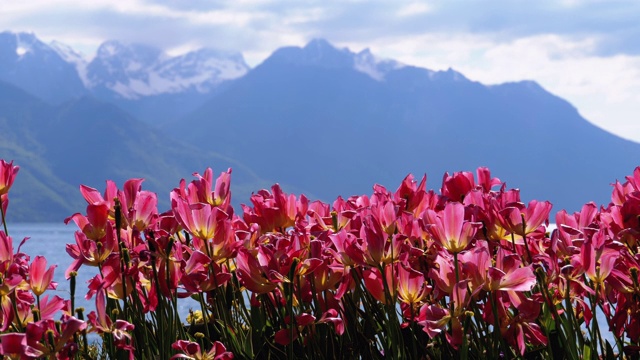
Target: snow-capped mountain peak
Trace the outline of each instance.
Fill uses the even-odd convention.
[[[48,51],[46,45],[41,42],[31,33],[14,33],[7,31],[0,33],[1,40],[0,41],[5,49],[10,48],[13,56],[18,61],[28,54],[40,51]]]
[[[108,41],[101,45],[94,60],[88,65],[87,84],[88,88],[103,88],[114,92],[121,97],[131,99],[168,93],[176,93],[193,90],[202,93],[207,93],[222,82],[243,76],[249,69],[241,54],[220,52],[212,49],[202,49],[177,56],[170,56],[159,49],[143,45],[134,44],[130,45],[123,44],[116,41]]]
[[[48,102],[55,104],[83,94],[86,90],[77,74],[76,67],[51,46],[44,43],[31,33],[16,33],[5,31],[0,34],[0,81],[9,82],[38,97]]]
[[[15,34],[16,38],[16,53],[19,57],[23,57],[26,53],[32,52],[32,47],[34,44],[36,39],[29,34],[19,33]]]
[[[389,72],[406,66],[398,62],[392,60],[380,59],[374,56],[368,48],[358,53],[354,53],[348,48],[337,48],[327,41],[323,39],[312,39],[304,48],[287,47],[277,50],[271,58],[277,61],[283,61],[292,64],[310,66],[318,66],[328,68],[350,68],[363,73],[375,80],[379,81],[383,81]]]

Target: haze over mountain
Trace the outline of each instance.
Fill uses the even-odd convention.
[[[90,62],[61,43],[46,45],[30,34],[0,33],[0,94],[1,158],[16,160],[22,167],[11,202],[27,204],[36,187],[48,194],[42,210],[33,207],[14,215],[21,220],[60,219],[61,215],[49,216],[51,212],[83,211],[73,199],[81,182],[101,189],[107,178],[147,177],[146,187],[160,191],[160,198],[181,179],[210,165],[218,172],[233,166],[234,203],[248,202],[248,194],[277,180],[288,190],[331,202],[336,196],[369,193],[375,182],[394,190],[408,173],[429,175],[428,188],[438,188],[444,171],[474,171],[478,166],[487,166],[511,187],[521,188],[524,199],[550,199],[557,209],[576,210],[587,201],[608,204],[611,191],[610,183],[632,173],[640,153],[640,145],[605,132],[583,119],[572,105],[531,81],[488,86],[470,80],[454,70],[434,71],[378,59],[367,49],[358,53],[336,48],[324,40],[314,40],[305,46],[280,48],[260,65],[250,70],[240,54],[222,53],[206,49],[174,57],[148,46],[107,41]]]

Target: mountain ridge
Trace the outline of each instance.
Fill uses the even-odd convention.
[[[466,170],[471,171],[480,166],[488,166],[511,186],[523,188],[524,199],[550,199],[560,208],[575,210],[588,201],[606,204],[611,192],[609,183],[631,172],[636,165],[634,158],[620,159],[617,153],[640,154],[640,145],[605,132],[583,119],[571,104],[530,81],[488,86],[468,79],[455,70],[435,71],[409,66],[398,66],[387,71],[382,82],[355,69],[352,61],[357,54],[344,49],[328,48],[329,43],[315,41],[304,47],[289,47],[277,51],[245,76],[188,116],[167,126],[168,130],[201,141],[214,130],[224,135],[210,147],[216,151],[224,150],[262,175],[311,190],[324,200],[366,192],[376,182],[394,188],[406,174],[427,172],[437,177],[446,172]],[[591,164],[588,160],[601,155],[612,160]],[[262,150],[258,153],[243,151],[243,143]],[[581,178],[581,184],[571,184],[571,177]],[[591,143],[608,145],[603,149],[595,148]],[[199,129],[192,133],[183,129]]]
[[[138,93],[138,97],[124,98],[107,86],[137,78],[148,81],[151,73],[144,70],[156,66],[154,71],[186,78],[215,81],[215,76],[198,73],[203,59],[221,54],[207,49],[170,58],[160,50],[114,42],[105,44],[102,69],[86,69],[85,76],[96,75],[96,87],[75,93],[61,86],[58,94],[64,101],[56,102],[33,94],[30,81],[12,83],[6,74],[25,65],[18,56],[36,56],[40,45],[19,51],[18,35],[2,33],[0,37],[0,62],[10,65],[0,70],[0,116],[1,156],[7,160],[15,158],[27,183],[16,187],[13,215],[23,220],[51,220],[50,212],[82,211],[76,188],[81,182],[99,189],[109,177],[121,182],[130,177],[146,177],[145,187],[158,191],[160,198],[181,179],[210,165],[217,171],[233,167],[235,201],[247,202],[250,194],[277,181],[288,191],[331,202],[337,196],[368,193],[376,182],[394,189],[408,173],[428,173],[431,183],[446,172],[475,170],[477,166],[487,166],[510,186],[522,188],[523,199],[551,199],[557,209],[575,210],[590,200],[606,205],[611,192],[610,183],[630,173],[636,165],[634,154],[640,154],[640,145],[605,132],[585,120],[571,104],[530,80],[485,86],[452,69],[435,71],[375,57],[368,48],[356,53],[318,38],[301,47],[283,47],[245,74],[207,87],[172,85],[176,91]],[[83,60],[79,54],[62,44],[54,43],[40,53],[62,65],[60,75]],[[46,205],[47,211],[28,205],[30,201]],[[224,53],[234,65],[243,58]],[[45,87],[55,83],[55,78],[42,77]],[[82,84],[79,73],[68,75]]]

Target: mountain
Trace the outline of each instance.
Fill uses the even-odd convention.
[[[116,41],[107,41],[100,46],[95,57],[87,66],[87,86],[95,91],[103,91],[110,90],[122,98],[135,99],[142,97],[170,93],[177,93],[192,90],[202,93],[207,93],[224,81],[241,77],[249,70],[241,54],[220,52],[210,49],[202,49],[171,58],[159,49],[139,44],[125,45]]]
[[[253,70],[216,95],[200,108],[181,120],[165,127],[167,131],[238,159],[261,175],[326,200],[353,194],[368,193],[375,182],[395,189],[406,174],[430,174],[430,187],[439,187],[442,174],[446,171],[474,170],[479,166],[487,166],[511,187],[521,188],[524,199],[550,199],[558,209],[576,210],[586,202],[608,203],[611,191],[610,183],[633,171],[640,153],[640,144],[621,139],[594,126],[581,117],[574,107],[530,81],[488,86],[469,80],[455,70],[435,71],[390,62],[370,61],[362,66],[368,52],[357,54],[345,49],[337,49],[324,40],[314,40],[303,48],[291,47],[280,49]]]
[[[37,39],[34,34],[2,32],[0,36],[0,81],[4,81],[15,85],[29,93],[52,104],[57,104],[73,98],[81,96],[87,92],[80,78],[74,65],[65,59],[53,48]]]
[[[86,65],[86,77],[85,84],[97,98],[116,104],[147,123],[160,123],[181,117],[204,103],[211,93],[225,82],[243,76],[249,69],[240,53],[228,53],[205,48],[190,52],[180,56],[171,57],[159,49],[144,45],[136,44],[126,45],[116,41],[107,41],[100,46],[94,59]]]
[[[296,47],[284,47],[277,50],[266,61],[286,63],[295,66],[311,66],[326,69],[352,69],[365,74],[376,80],[383,80],[387,73],[400,68],[404,67],[404,65],[393,60],[383,59],[377,59],[368,48],[356,54],[347,49],[338,49],[334,47],[327,41],[323,39],[314,39],[307,44],[304,48]]]
[[[0,156],[7,161],[14,160],[14,164],[19,165],[20,169],[17,179],[10,192],[10,203],[7,216],[11,221],[61,221],[64,217],[78,211],[81,204],[79,200],[77,186],[66,182],[54,174],[50,164],[43,155],[46,151],[46,147],[42,144],[40,131],[47,121],[47,116],[55,111],[54,107],[8,83],[0,81]]]
[[[34,34],[5,32],[0,33],[0,80],[8,82],[49,103],[56,105],[88,95],[115,104],[144,122],[155,124],[178,119],[200,106],[214,93],[230,81],[246,74],[250,70],[241,53],[227,52],[206,48],[196,50],[177,56],[170,56],[160,49],[141,44],[127,44],[113,40],[104,42],[90,61],[67,45],[56,41],[47,44],[39,40]]]
[[[113,180],[121,186],[129,178],[145,178],[143,188],[157,192],[161,209],[168,209],[168,192],[178,185],[181,178],[189,178],[194,171],[202,172],[209,165],[218,173],[232,166],[235,195],[248,199],[251,189],[267,184],[241,164],[223,156],[172,140],[161,132],[135,119],[114,105],[87,96],[56,106],[49,105],[10,84],[0,82],[0,153],[2,158],[15,161],[21,168],[10,195],[9,217],[11,221],[59,221],[76,212],[83,211],[86,205],[78,190],[80,183],[103,190],[107,179]]]
[[[106,179],[146,178],[145,187],[157,191],[161,199],[182,178],[211,165],[217,172],[234,167],[234,202],[247,202],[250,193],[278,181],[289,191],[328,201],[340,195],[369,193],[374,182],[395,189],[406,174],[430,174],[429,188],[439,187],[442,173],[486,167],[512,187],[521,188],[524,199],[550,199],[557,209],[575,210],[588,201],[607,204],[611,192],[610,183],[632,172],[640,151],[640,144],[622,139],[597,128],[582,118],[573,106],[531,81],[488,86],[470,80],[456,70],[434,71],[378,58],[367,49],[357,53],[317,38],[303,47],[281,47],[255,69],[249,69],[241,55],[204,49],[173,57],[160,50],[144,45],[105,41],[91,62],[63,43],[42,43],[32,34],[0,33],[0,158],[15,159],[22,169],[11,197],[10,215],[23,221],[57,220],[84,207],[76,189],[81,183],[101,189]]]

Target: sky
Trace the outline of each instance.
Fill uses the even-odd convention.
[[[191,0],[0,0],[0,30],[31,32],[44,41],[58,40],[91,57],[102,42],[113,39],[129,43],[141,43],[156,46],[175,55],[202,47],[242,52],[249,66],[256,66],[278,48],[284,46],[302,46],[313,38],[324,38],[338,47],[347,47],[356,53],[368,47],[376,56],[434,70],[456,69],[470,79],[486,84],[525,80],[534,80],[552,93],[571,102],[585,118],[600,127],[625,138],[640,142],[640,2],[608,0],[497,0],[493,1],[467,0],[414,1],[410,0],[223,0],[217,1]]]

